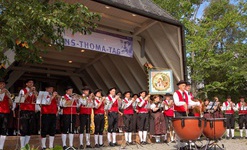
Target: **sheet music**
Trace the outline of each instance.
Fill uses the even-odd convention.
[[[25,101],[25,97],[21,95],[19,95],[15,97],[15,101],[13,102],[18,103],[24,103]]]
[[[47,101],[47,98],[49,94],[49,93],[45,91],[39,91],[39,92],[38,96],[36,100],[36,104],[49,105],[51,101],[51,96],[50,99],[49,101]]]

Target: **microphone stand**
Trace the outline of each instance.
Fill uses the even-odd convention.
[[[17,129],[16,134],[17,140],[16,144],[17,142],[15,150],[16,150],[20,149],[18,147],[20,146],[20,142],[19,138],[20,130],[19,132],[20,128],[19,125],[20,127],[20,113],[21,109],[20,111],[20,106],[22,95],[21,93],[20,96],[18,104],[18,115],[16,116],[17,118]]]

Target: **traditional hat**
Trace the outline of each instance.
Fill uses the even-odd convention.
[[[131,93],[131,91],[125,91],[123,94],[124,96],[128,93],[132,94]]]
[[[6,84],[8,83],[3,79],[1,77],[0,82],[4,82]]]
[[[243,95],[239,97],[239,99],[244,98],[245,98]]]
[[[32,79],[28,79],[24,81],[26,82],[24,83],[28,83],[29,81],[33,81],[34,83],[36,82]]]
[[[231,96],[229,95],[228,94],[227,99],[231,99]]]
[[[45,86],[45,88],[54,87],[54,86],[48,83],[46,83]]]
[[[174,96],[172,94],[168,93],[167,93],[163,96]]]
[[[94,95],[96,95],[98,92],[102,92],[102,89],[97,89],[94,91]]]
[[[110,94],[110,91],[114,89],[117,90],[115,89],[117,88],[113,87],[109,89],[107,93],[108,94]]]
[[[90,88],[88,86],[84,86],[82,89],[82,91],[87,90],[89,90],[90,92]]]
[[[187,82],[186,85],[191,85],[191,83],[189,82]]]
[[[139,92],[139,95],[144,92],[145,92],[146,95],[149,93],[145,90],[143,90]]]
[[[65,91],[70,90],[68,89],[73,89],[73,87],[71,86],[67,86],[65,89]]]
[[[183,80],[181,80],[177,83],[177,87],[178,86],[181,84],[187,84],[187,82]]]

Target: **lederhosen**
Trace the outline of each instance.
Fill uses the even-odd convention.
[[[168,110],[164,110],[164,114],[166,126],[166,129],[169,130],[171,126],[172,120],[172,119],[174,116],[174,114],[173,107],[169,107],[171,108],[168,108]],[[164,104],[165,102],[167,106],[168,104],[167,100],[164,100]]]
[[[10,112],[9,97],[5,94],[2,101],[0,101],[0,135],[5,135],[7,134],[8,120],[9,119],[7,119]]]
[[[62,123],[63,123],[62,129],[62,133],[64,134],[71,133],[73,134],[74,133],[76,118],[76,113],[77,115],[76,108],[76,102],[74,101],[72,105],[72,107],[63,107]],[[66,101],[70,101],[71,100],[66,94],[64,97]]]
[[[90,133],[90,129],[91,119],[92,108],[88,108],[84,106],[81,106],[80,109],[80,129],[79,133],[84,133],[84,130],[86,126],[86,133]],[[86,101],[88,101],[88,97],[86,97]]]
[[[25,98],[25,102],[20,104],[20,132],[21,136],[24,136],[34,134],[34,130],[35,114],[35,106],[34,102],[36,99],[35,95],[31,94],[33,95],[28,95],[26,99]],[[28,92],[26,88],[22,90],[24,91],[24,95]]]
[[[132,102],[128,107],[123,110],[124,117],[123,115],[123,117],[124,121],[123,119],[124,123],[124,131],[127,132],[132,132],[133,130],[133,123],[132,125],[133,121],[133,116],[134,112]],[[126,97],[123,101],[123,103],[128,104],[129,100],[126,99]]]
[[[140,102],[140,104],[143,100],[144,102],[142,106],[137,106],[138,114],[138,122],[137,120],[138,127],[138,131],[148,131],[149,125],[149,116],[148,109],[146,107],[148,103],[148,101],[146,100],[141,99],[143,98],[138,98]]]
[[[41,110],[41,115],[42,113],[41,120],[41,137],[45,138],[47,134],[50,136],[54,136],[56,132],[56,127],[57,117],[56,115],[58,111],[57,99],[55,98],[54,98],[50,101],[52,102],[48,105],[42,105]],[[50,95],[48,95],[46,99],[51,98],[53,97]]]
[[[176,106],[176,105],[175,103],[174,108],[175,117],[186,116],[186,111],[183,105],[181,106]],[[188,107],[188,95],[184,92],[183,91],[183,95],[179,92],[181,91],[176,91],[175,93],[177,94],[180,102],[185,102],[187,105]]]
[[[151,111],[150,124],[150,134],[155,135],[162,135],[166,134],[166,125],[164,116],[162,112],[162,109],[160,108],[156,111],[151,110],[153,111]],[[153,104],[151,105],[155,105],[156,108],[158,108],[160,104],[161,103],[156,103],[158,104]]]
[[[103,134],[104,126],[105,122],[104,119],[104,112],[105,114],[104,107],[104,103],[102,103],[98,108],[94,108],[94,118],[95,130],[94,134],[104,135]],[[95,101],[98,105],[100,102],[101,101],[97,98],[95,98]]]
[[[227,129],[234,129],[235,125],[234,111],[232,107],[231,110],[226,110],[225,113],[226,121],[226,125]],[[226,107],[229,105],[228,102],[224,102]]]
[[[116,132],[117,132],[118,126],[118,100],[114,100],[116,101],[112,104],[112,106],[108,112],[108,131],[109,133]],[[109,101],[112,102],[114,101],[112,99],[109,95],[108,97]]]
[[[238,112],[239,116],[239,129],[243,129],[243,125],[245,125],[246,130],[247,128],[247,110],[243,110],[245,109],[241,107],[241,103],[239,103],[237,104],[239,109],[239,114]]]

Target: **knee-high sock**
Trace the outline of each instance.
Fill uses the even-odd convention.
[[[72,147],[73,145],[74,134],[69,134],[69,146]]]
[[[132,133],[130,131],[128,134],[129,138],[128,136],[128,142],[132,142]]]
[[[102,145],[103,145],[103,135],[99,135],[99,144]]]
[[[49,136],[49,147],[50,149],[54,147],[54,138],[56,137],[52,136]]]
[[[240,129],[240,137],[243,137],[243,129]]]
[[[146,142],[147,135],[147,131],[143,131],[143,141]]]
[[[140,142],[143,142],[143,136],[142,138],[143,133],[144,132],[140,131],[137,133],[139,134]]]
[[[30,139],[30,136],[25,136],[25,145],[29,143]]]
[[[95,133],[94,137],[95,141],[95,145],[99,143],[98,140],[99,142],[99,135],[96,135]]]
[[[164,141],[167,140],[167,135],[168,133],[164,135]]]
[[[66,146],[66,142],[67,134],[62,134],[62,145],[65,146]]]
[[[230,131],[230,129],[227,129],[227,137],[229,137]]]
[[[231,129],[231,134],[233,138],[234,136],[234,129]]]
[[[125,141],[128,142],[128,132],[123,133],[125,134]]]
[[[79,137],[80,145],[83,145],[83,134],[79,134]]]
[[[46,138],[41,138],[41,144],[42,148],[46,148]]]
[[[116,143],[116,136],[117,136],[115,132],[113,132],[112,135],[112,142],[115,143]]]
[[[90,145],[90,134],[88,133],[86,133],[86,144],[89,145]]]
[[[20,139],[21,148],[25,147],[25,136],[21,136]]]
[[[108,142],[109,144],[111,141],[111,133],[108,132],[107,134]]]
[[[0,138],[0,149],[3,149],[6,137],[5,135],[1,135]]]

